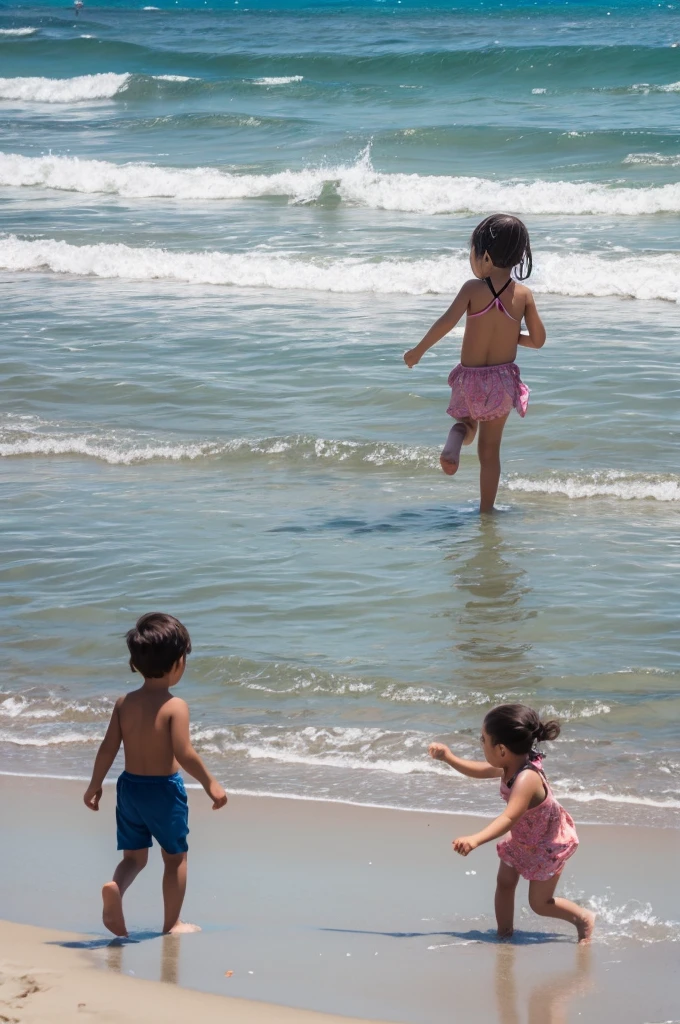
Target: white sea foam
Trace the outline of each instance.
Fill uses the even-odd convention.
[[[680,502],[680,477],[673,475],[634,473],[610,470],[604,470],[598,472],[575,474],[563,474],[556,472],[547,477],[528,478],[519,476],[511,476],[505,482],[505,486],[512,491],[562,496],[572,499],[582,499],[602,497],[624,500],[644,500],[649,499],[664,502]]]
[[[467,256],[463,254],[408,260],[310,257],[303,254],[254,250],[245,253],[187,252],[104,243],[78,246],[52,239],[26,240],[8,235],[0,240],[0,268],[9,271],[48,271],[64,274],[139,281],[165,280],[199,284],[281,289],[302,289],[320,292],[394,294],[452,294],[470,274]],[[534,292],[576,296],[619,297],[680,301],[680,254],[671,253],[625,257],[591,253],[567,254],[544,252],[531,280]],[[559,490],[559,481],[548,480],[528,489]],[[525,486],[518,480],[511,485],[517,490]]]
[[[57,746],[71,746],[79,744],[90,744],[101,741],[105,735],[102,729],[97,732],[61,732],[44,735],[27,735],[0,729],[0,743],[5,743],[14,746],[39,748]]]
[[[657,152],[653,153],[632,153],[627,155],[623,161],[623,164],[634,165],[659,166],[666,166],[675,167],[680,166],[680,154],[663,154]]]
[[[282,85],[299,82],[303,80],[303,76],[299,75],[295,75],[291,76],[271,77],[266,77],[253,80],[253,84],[269,86],[273,86]]]
[[[167,441],[131,432],[115,431],[88,431],[76,433],[59,425],[31,419],[27,422],[7,416],[0,427],[0,457],[10,457],[50,455],[78,455],[98,459],[113,465],[130,465],[158,460],[171,461],[191,461],[201,458],[255,457],[334,461],[339,463],[350,462],[354,464],[435,467],[437,450],[420,447],[325,439],[302,435],[262,438],[236,438],[224,441]]]
[[[21,28],[4,29],[0,29],[0,37],[23,37],[32,35],[38,32],[38,29],[34,27],[19,27]]]
[[[197,79],[186,76],[174,75],[158,75],[152,76],[155,80],[173,82],[182,82],[180,83],[199,80]]]
[[[420,446],[319,438],[303,435],[263,437],[242,437],[219,441],[212,440],[164,439],[134,432],[117,430],[87,430],[82,432],[57,424],[31,420],[25,424],[14,417],[6,417],[0,424],[0,458],[35,456],[78,456],[100,460],[111,465],[132,465],[158,461],[176,462],[203,459],[242,459],[257,458],[344,463],[356,468],[371,466],[430,470],[437,466],[438,449]],[[602,470],[597,472],[565,475],[556,472],[547,477],[509,476],[501,485],[511,491],[551,495],[557,498],[578,499],[606,498],[627,501],[635,500],[680,501],[680,476]],[[437,688],[419,687],[397,687],[390,684],[379,695],[385,699],[401,703],[431,703],[463,706],[472,703],[485,704],[489,698],[475,692],[460,696]],[[576,705],[558,713],[571,717],[586,717],[609,712],[609,705],[596,701],[583,707]],[[322,685],[313,677],[306,681],[296,680],[295,687]],[[352,679],[332,680],[332,686],[349,687]]]
[[[39,696],[27,696],[23,694],[10,694],[0,701],[0,717],[19,720],[19,724],[25,720],[38,722],[59,719],[69,722],[90,721],[108,717],[114,703],[105,697],[88,700],[66,700],[51,693]]]
[[[122,443],[114,438],[104,439],[86,435],[80,436],[50,436],[40,435],[30,438],[13,441],[0,441],[0,457],[40,455],[77,455],[98,459],[113,465],[127,465],[158,460],[171,461],[191,460],[214,453],[215,446],[210,444],[202,445],[183,444],[175,445],[165,444],[132,446],[123,439]]]
[[[622,793],[614,793],[595,789],[589,790],[569,780],[552,778],[552,786],[559,798],[585,804],[601,802],[610,804],[638,806],[666,810],[680,810],[680,800],[671,798],[663,800],[648,796]]]
[[[532,90],[532,94],[535,95],[542,95],[547,93],[547,89],[545,88],[533,88]]]
[[[26,157],[16,154],[0,154],[0,185],[53,188],[84,193],[111,193],[131,198],[166,197],[188,200],[224,200],[282,196],[297,204],[316,201],[330,188],[346,203],[369,208],[429,214],[458,213],[482,213],[501,208],[521,214],[638,215],[680,212],[680,183],[635,188],[603,183],[559,181],[499,181],[474,177],[386,173],[373,170],[368,150],[353,164],[283,171],[271,174],[238,174],[209,167],[177,168],[146,164],[123,164],[61,156]],[[130,76],[106,74],[67,80],[37,79],[0,79],[0,96],[60,102],[113,96],[128,87]]]
[[[672,83],[664,84],[638,83],[631,86],[631,91],[647,94],[652,93],[671,93],[680,92],[680,81]]]
[[[289,764],[304,764],[353,770],[380,771],[395,775],[438,775],[446,772],[441,764],[426,757],[427,737],[422,733],[395,732],[374,728],[338,727],[328,728],[308,726],[301,729],[267,728],[245,725],[229,728],[196,728],[192,733],[192,739],[201,749],[214,754],[240,755],[254,761],[269,760]]]
[[[0,99],[28,102],[55,103],[70,103],[111,98],[126,89],[131,78],[129,74],[102,73],[63,79],[56,79],[37,77],[0,78]]]

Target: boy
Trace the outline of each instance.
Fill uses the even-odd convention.
[[[212,801],[214,811],[227,804],[227,795],[222,787],[208,771],[192,746],[189,733],[189,711],[186,702],[169,692],[182,679],[191,645],[188,631],[175,617],[161,613],[151,613],[141,617],[126,636],[132,672],[138,671],[145,679],[140,688],[117,700],[105,737],[96,756],[91,782],[84,796],[84,802],[92,811],[98,811],[103,782],[123,742],[126,769],[118,779],[116,812],[118,849],[125,851],[111,881],[103,886],[103,923],[115,936],[127,936],[122,904],[123,894],[146,865],[153,835],[161,847],[163,862],[164,933],[199,931],[199,927],[180,922],[180,913],[186,889],[188,816],[187,798],[179,767],[199,781]]]

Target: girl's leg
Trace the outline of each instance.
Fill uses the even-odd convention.
[[[501,862],[499,868],[497,879],[497,885],[495,897],[495,909],[498,933],[498,938],[511,938],[514,928],[514,905],[516,888],[520,877],[518,872],[506,863]]]
[[[509,414],[502,417],[480,423],[480,429],[478,447],[478,453],[480,464],[480,513],[488,513],[493,511],[499,483],[501,469],[500,458],[500,449],[503,430]]]
[[[554,897],[554,892],[560,877],[560,873],[546,881],[531,881],[529,887],[529,903],[532,910],[539,915],[568,921],[576,927],[578,935],[579,942],[586,943],[590,940],[594,927],[595,915],[591,912],[566,899]]]
[[[472,443],[476,434],[477,424],[473,419],[458,420],[450,430],[447,440],[440,456],[440,463],[443,470],[447,475],[454,475],[459,467],[460,451],[463,444],[468,445]]]
[[[148,848],[136,850],[125,850],[122,859],[116,868],[111,882],[105,884],[102,889],[103,911],[102,919],[105,927],[115,935],[120,936],[127,936],[127,931],[123,913],[122,900],[124,893],[147,863],[148,859]]]

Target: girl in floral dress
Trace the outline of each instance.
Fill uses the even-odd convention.
[[[564,865],[577,849],[578,839],[572,818],[554,797],[542,767],[542,756],[533,745],[558,737],[561,728],[556,721],[542,722],[534,710],[522,704],[500,705],[485,716],[481,738],[485,761],[476,762],[458,758],[445,744],[433,743],[429,749],[430,755],[469,777],[482,779],[501,778],[500,794],[508,806],[493,822],[476,834],[458,838],[453,842],[454,850],[465,857],[480,845],[505,836],[496,846],[501,861],[497,879],[495,906],[499,938],[506,939],[513,935],[515,892],[520,876],[529,880],[529,905],[539,915],[568,921],[576,927],[579,943],[587,943],[593,933],[595,914],[566,899],[554,895]]]

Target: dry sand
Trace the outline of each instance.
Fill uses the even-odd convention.
[[[55,780],[0,777],[4,883],[0,888],[0,917],[88,935],[70,950],[48,947],[85,976],[96,994],[98,974],[73,957],[86,955],[103,969],[101,985],[127,985],[130,976],[164,982],[172,1008],[200,1006],[194,990],[258,1002],[258,1013],[268,1003],[363,1019],[438,1024],[444,1019],[481,1024],[649,1024],[679,1020],[680,891],[675,883],[680,837],[676,830],[580,826],[581,848],[569,865],[560,888],[570,896],[596,902],[601,912],[592,948],[576,947],[573,928],[539,919],[526,910],[526,886],[519,885],[516,942],[505,946],[494,939],[493,894],[497,857],[491,844],[464,860],[451,853],[451,839],[479,827],[481,819],[279,799],[233,796],[226,810],[214,813],[202,792],[191,791],[190,874],[185,918],[203,926],[199,935],[160,938],[160,860],[157,850],[125,899],[132,943],[112,943],[100,924],[99,889],[116,865],[113,787],[106,787],[101,813],[92,815],[81,803],[83,784]],[[16,960],[24,974],[51,964],[24,956],[0,934],[2,958]],[[234,1004],[215,1000],[223,1017]],[[58,1018],[20,1017],[15,1010],[0,1013],[21,1020]],[[111,1022],[141,1019],[109,1013]],[[130,1012],[138,1012],[137,996],[132,997]],[[234,1020],[250,1021],[239,1009]]]

